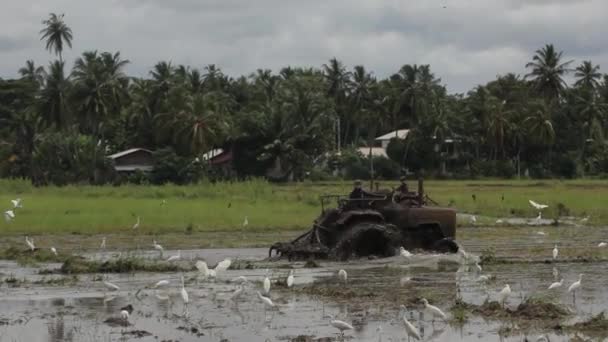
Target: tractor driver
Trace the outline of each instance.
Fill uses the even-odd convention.
[[[401,176],[400,179],[400,184],[396,191],[400,193],[401,196],[406,195],[410,192],[409,191],[406,181],[406,177],[405,176]]]

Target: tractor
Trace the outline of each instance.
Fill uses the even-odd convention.
[[[344,260],[363,257],[390,257],[396,255],[401,247],[410,250],[418,249],[444,253],[456,253],[460,246],[455,242],[456,210],[429,205],[429,203],[437,204],[424,194],[423,179],[418,179],[418,192],[397,193],[393,190],[375,191],[371,197],[352,199],[342,195],[324,195],[320,197],[321,205],[321,214],[314,222],[311,229],[290,242],[279,242],[272,245],[269,250],[269,258],[287,258],[291,260],[325,259]],[[336,206],[328,205],[335,200]]]

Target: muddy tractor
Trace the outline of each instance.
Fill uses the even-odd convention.
[[[407,250],[419,249],[447,253],[456,253],[459,247],[455,241],[456,211],[450,208],[443,208],[426,204],[433,201],[424,194],[422,179],[418,183],[418,191],[404,194],[393,191],[377,191],[364,198],[351,199],[343,195],[321,195],[321,214],[314,222],[311,229],[290,242],[279,242],[272,245],[269,250],[269,258],[287,258],[291,260],[326,259],[343,260],[360,257],[387,257],[394,256],[402,245]]]

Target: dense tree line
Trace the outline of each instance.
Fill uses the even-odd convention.
[[[118,52],[84,51],[69,69],[61,55],[65,47],[72,47],[73,33],[60,16],[51,13],[40,33],[46,49],[59,57],[43,68],[28,60],[19,71],[20,79],[0,80],[0,176],[30,178],[37,184],[104,181],[104,173],[111,169],[105,156],[109,153],[136,146],[159,151],[159,157],[173,159],[189,168],[192,160],[215,147],[233,151],[233,164],[239,178],[263,175],[273,165],[283,179],[326,174],[338,167],[357,177],[367,177],[369,169],[366,157],[353,153],[353,147],[369,145],[375,136],[397,129],[408,128],[412,130],[406,141],[392,140],[387,152],[391,160],[374,160],[379,175],[393,176],[404,170],[439,176],[448,174],[455,177],[496,176],[511,177],[525,170],[533,177],[600,175],[608,172],[608,146],[604,138],[608,105],[608,76],[589,60],[576,66],[551,44],[536,51],[526,66],[528,74],[522,77],[511,72],[464,94],[450,94],[428,65],[403,65],[394,75],[380,79],[360,64],[349,71],[336,57],[319,68],[286,67],[277,72],[259,69],[249,75],[234,78],[226,75],[213,63],[201,69],[159,61],[145,78],[128,77],[124,71],[129,62]],[[183,182],[212,174],[204,166],[179,179],[160,178]],[[446,140],[453,142],[458,153],[442,150]],[[569,86],[563,79],[572,73],[575,81]]]

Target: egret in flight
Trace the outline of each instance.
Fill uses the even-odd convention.
[[[548,207],[549,206],[545,204],[541,204],[536,202],[532,200],[529,200],[529,202],[534,208],[538,210],[542,210]]]
[[[164,287],[170,284],[170,281],[168,280],[161,280],[154,284],[153,287],[154,289],[162,287]]]
[[[112,283],[107,281],[103,281],[104,286],[110,291],[117,291],[121,288],[115,284]]]
[[[21,198],[16,198],[18,199],[11,200],[11,202],[13,206],[14,209],[21,208],[22,208],[21,202]]]
[[[14,211],[12,210],[8,210],[4,212],[4,216],[5,220],[7,223],[12,221],[15,217]]]

